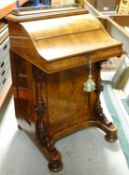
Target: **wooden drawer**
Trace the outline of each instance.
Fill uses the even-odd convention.
[[[2,75],[3,76],[4,73],[2,72],[8,69],[10,69],[10,59],[9,61],[10,57],[9,59],[9,53],[4,60],[5,61],[1,62],[0,67],[0,79]]]
[[[1,64],[2,66],[0,70],[0,95],[2,91],[4,87],[4,86],[6,83],[8,79],[9,78],[10,78],[11,73],[10,66],[9,53]]]
[[[0,28],[0,45],[8,36],[8,28],[6,24],[1,30]],[[4,29],[3,30],[3,28],[4,28]]]
[[[6,65],[9,60],[9,53],[6,53],[8,54],[4,56],[6,57],[0,58],[0,72],[2,70],[5,65]]]
[[[7,55],[8,55],[10,47],[9,38],[7,38],[0,46],[0,61],[1,63],[6,56]]]
[[[6,71],[0,82],[0,96],[2,92],[2,90],[3,90],[5,86],[8,81],[9,78],[10,80],[11,73],[9,69],[8,71]]]

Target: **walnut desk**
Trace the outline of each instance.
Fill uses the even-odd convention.
[[[51,171],[59,171],[63,168],[60,152],[54,147],[54,142],[67,135],[84,128],[96,126],[106,133],[106,139],[111,142],[115,141],[117,139],[116,128],[113,124],[109,122],[103,112],[100,100],[100,94],[103,89],[100,77],[100,63],[112,56],[120,56],[122,53],[122,44],[114,39],[109,35],[101,22],[96,18],[86,12],[86,10],[79,8],[78,8],[65,11],[44,13],[36,15],[19,15],[19,16],[11,14],[8,17],[10,41],[11,43],[11,60],[13,83],[13,87],[15,102],[16,117],[26,120],[30,125],[32,121],[35,122],[36,130],[36,139],[42,151],[49,161],[49,167]],[[86,92],[83,90],[84,82],[87,80],[89,72],[89,60],[92,60],[92,72],[93,78],[96,84],[96,89],[92,92]]]

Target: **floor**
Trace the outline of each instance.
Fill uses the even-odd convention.
[[[129,170],[126,161],[120,146],[119,141],[112,143],[107,142],[104,138],[104,133],[99,130],[100,129],[94,128],[90,128],[78,132],[63,139],[56,143],[56,147],[59,149],[62,154],[64,168],[62,172],[56,173],[59,175],[129,175]],[[26,135],[24,131],[18,130],[17,126],[17,122],[15,118],[13,99],[11,93],[6,100],[6,102],[2,108],[0,112],[0,175],[49,175],[56,174],[49,171],[47,167],[47,161],[42,154],[37,148],[34,142]],[[108,113],[108,112],[105,107],[105,112]]]

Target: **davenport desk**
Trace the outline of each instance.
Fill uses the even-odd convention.
[[[122,53],[122,44],[114,39],[108,34],[101,21],[91,15],[85,10],[79,7],[74,7],[72,8],[51,10],[48,12],[47,10],[42,13],[31,14],[27,11],[18,10],[18,14],[12,14],[8,15],[9,31],[11,46],[11,61],[13,84],[13,88],[15,103],[15,109],[17,118],[21,118],[27,121],[31,126],[31,121],[35,123],[35,128],[36,139],[42,151],[49,161],[49,169],[55,172],[59,171],[63,168],[60,152],[55,148],[54,143],[61,138],[74,132],[87,127],[98,127],[106,133],[105,137],[108,141],[112,142],[117,139],[116,128],[113,123],[109,122],[103,112],[100,100],[100,94],[103,89],[100,76],[100,68],[101,62],[112,56],[120,56]],[[92,82],[95,87],[89,90],[88,82]]]

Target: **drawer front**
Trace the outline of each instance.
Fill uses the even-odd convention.
[[[8,82],[8,78],[9,80],[11,76],[11,72],[9,68],[5,70],[3,75],[0,79],[0,93],[1,95],[3,88],[4,90],[4,85],[5,87],[7,80]]]
[[[1,33],[0,31],[0,44],[8,37],[9,33],[8,32],[8,28],[4,29]]]
[[[2,91],[4,87],[4,86],[6,83],[8,79],[9,77],[10,79],[11,73],[10,62],[9,55],[9,53],[3,60],[0,64],[0,95]]]
[[[10,64],[9,60],[6,64],[4,64],[3,68],[0,72],[0,80],[5,74],[5,73],[9,71],[10,70],[11,72]]]
[[[0,60],[0,75],[1,73],[5,68],[7,65],[10,65],[10,58],[9,53],[8,55]]]
[[[3,60],[5,56],[6,58],[6,55],[10,54],[9,53],[10,46],[9,39],[8,37],[0,46],[0,64]]]

